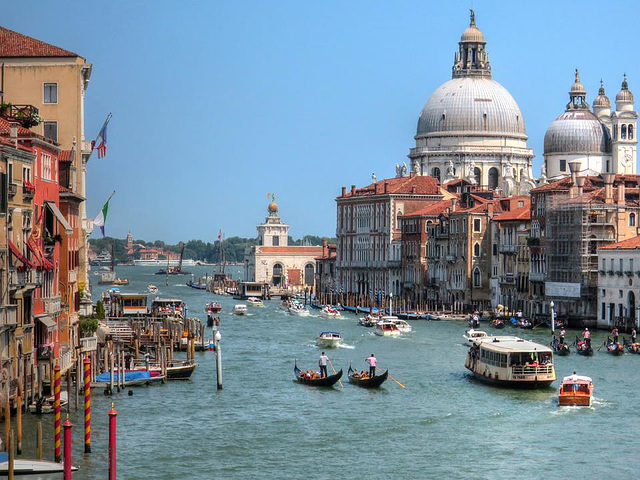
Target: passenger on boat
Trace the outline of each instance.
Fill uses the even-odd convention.
[[[560,332],[560,343],[563,344],[565,343],[565,337],[566,333],[564,329],[563,328]]]
[[[635,327],[632,327],[631,334],[631,343],[634,344],[636,343],[636,332]]]
[[[369,375],[372,379],[375,375],[375,371],[377,362],[377,360],[373,353],[365,360],[369,365]]]
[[[329,358],[326,355],[324,350],[319,358],[319,362],[320,374],[323,379],[327,376],[327,366]]]
[[[612,331],[613,341],[616,345],[618,342],[619,332],[617,327],[614,327]]]
[[[588,329],[589,328],[585,328],[583,335],[584,340],[588,348],[592,347],[591,346],[591,339],[590,335],[591,335]]]

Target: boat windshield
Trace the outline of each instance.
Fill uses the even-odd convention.
[[[517,353],[510,353],[509,364],[511,366],[517,366],[537,364],[541,365],[545,365],[552,364],[552,352],[521,352]]]

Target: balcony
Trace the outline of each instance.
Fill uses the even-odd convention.
[[[6,305],[3,310],[4,310],[0,316],[0,327],[13,327],[17,326],[17,311],[18,305]]]
[[[89,352],[96,351],[98,342],[97,336],[92,336],[94,337],[88,337],[80,338],[81,353],[82,352]]]
[[[529,280],[532,281],[542,282],[545,281],[545,274],[541,272],[530,272],[529,276]]]
[[[0,116],[11,122],[16,122],[27,129],[38,125],[43,120],[39,115],[39,110],[32,105],[26,105],[6,103],[2,103],[0,106]]]
[[[35,186],[26,180],[24,180],[22,188],[23,188],[23,199],[24,201],[28,201],[33,200],[35,193]]]
[[[69,349],[63,352],[61,349],[59,356],[58,363],[61,368],[61,374],[64,374],[73,364],[73,351]]]
[[[48,298],[43,299],[45,313],[52,315],[58,315],[61,310],[61,301],[60,296]]]
[[[42,272],[35,270],[28,270],[24,271],[10,270],[9,273],[9,284],[12,289],[23,288],[35,288],[41,286],[42,282]]]
[[[8,184],[8,195],[11,197],[15,196],[17,192],[17,186],[16,184],[11,182],[11,183]]]
[[[518,248],[518,245],[512,244],[501,244],[500,243],[499,248],[500,253],[516,253]]]
[[[515,277],[512,275],[504,275],[500,277],[500,281],[501,283],[511,285],[515,285],[516,283],[516,277]]]

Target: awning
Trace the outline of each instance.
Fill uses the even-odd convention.
[[[67,234],[70,235],[73,233],[73,229],[60,211],[56,204],[50,201],[45,201],[46,205],[49,207],[56,217],[58,221],[66,231]]]
[[[38,317],[37,320],[47,327],[47,331],[49,332],[54,330],[55,329],[57,325],[56,321],[49,316],[44,316],[42,317]]]
[[[36,267],[29,259],[25,257],[15,245],[9,239],[9,247],[11,252],[26,266],[31,268],[35,268]]]
[[[48,270],[54,270],[54,264],[46,258],[41,250],[37,251],[31,246],[29,242],[26,243],[28,249],[34,254],[34,258],[39,258],[42,260],[37,267]]]

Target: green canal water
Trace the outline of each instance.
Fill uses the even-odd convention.
[[[191,314],[204,318],[204,303],[216,299],[224,305],[221,330],[225,389],[215,390],[215,355],[211,352],[196,353],[199,366],[190,381],[134,388],[132,397],[123,392],[108,398],[96,391],[92,397],[92,454],[83,455],[83,411],[70,411],[73,428],[73,463],[82,468],[74,478],[101,479],[107,478],[107,413],[112,400],[117,411],[118,479],[248,479],[252,478],[309,479],[467,478],[486,479],[590,477],[615,475],[620,478],[636,477],[640,444],[638,406],[640,356],[613,357],[603,351],[590,358],[576,355],[555,358],[558,378],[576,370],[595,379],[595,401],[592,408],[558,408],[556,394],[558,382],[546,390],[522,391],[495,388],[479,383],[469,376],[463,365],[467,349],[463,344],[464,323],[413,321],[414,332],[398,338],[377,338],[372,330],[358,326],[355,315],[345,314],[342,319],[296,318],[279,309],[280,301],[266,302],[265,308],[252,308],[247,317],[233,317],[230,310],[237,301],[188,288],[185,284],[189,277],[172,277],[167,288],[164,277],[153,275],[154,268],[120,267],[117,274],[132,281],[123,291],[144,291],[151,282],[160,288],[159,295],[185,299]],[[339,331],[347,346],[328,352],[336,368],[365,367],[364,359],[373,351],[382,366],[407,386],[404,390],[389,380],[377,391],[367,391],[344,383],[344,388],[316,389],[293,382],[293,359],[302,367],[315,367],[320,353],[313,340],[323,330]],[[24,423],[24,457],[35,457],[35,416],[27,414]],[[47,459],[53,459],[53,416],[43,416]],[[544,343],[549,341],[549,331],[520,331],[502,330]],[[191,267],[197,278],[205,272],[212,273],[211,267]],[[593,343],[597,348],[606,334],[596,333]],[[102,289],[95,286],[94,301]]]

